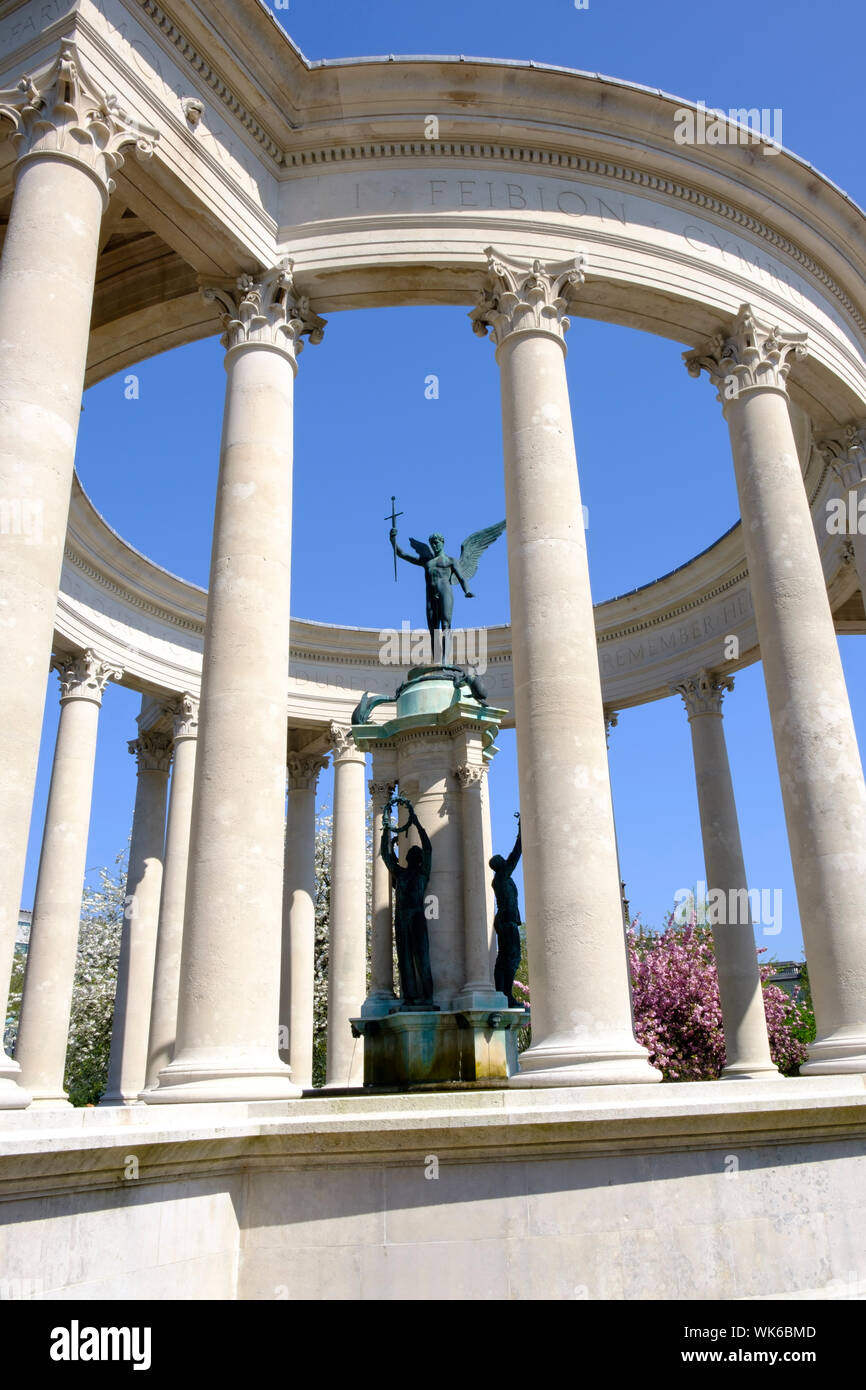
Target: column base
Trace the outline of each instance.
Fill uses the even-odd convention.
[[[807,1060],[801,1065],[799,1074],[803,1076],[866,1073],[866,1031],[838,1033],[811,1043],[807,1049]]]
[[[33,1088],[32,1093],[31,1108],[71,1110],[75,1108],[70,1101],[66,1093],[40,1092]]]
[[[373,1018],[386,1017],[400,1005],[400,999],[392,992],[381,991],[370,995],[361,1006],[360,1018]]]
[[[760,1081],[765,1080],[774,1081],[785,1079],[773,1063],[751,1065],[745,1064],[734,1064],[729,1067],[725,1065],[718,1079],[735,1081],[740,1080]]]
[[[647,1051],[634,1042],[631,1047],[581,1050],[575,1043],[564,1042],[534,1045],[520,1055],[518,1073],[509,1078],[509,1085],[516,1087],[549,1087],[656,1083],[663,1081],[662,1073],[651,1065]]]
[[[475,985],[469,982],[452,1001],[451,1006],[455,1012],[478,1010],[508,1010],[509,1006],[507,996],[490,985]]]
[[[155,1085],[141,1092],[139,1100],[148,1104],[208,1103],[242,1101],[280,1101],[300,1098],[302,1089],[293,1081],[288,1067],[281,1064],[260,1067],[219,1065],[214,1060],[208,1065],[204,1061],[198,1064],[193,1060],[186,1062],[178,1058],[161,1072]]]
[[[21,1086],[21,1073],[19,1065],[5,1056],[0,1067],[0,1109],[25,1109],[31,1104],[31,1094]]]

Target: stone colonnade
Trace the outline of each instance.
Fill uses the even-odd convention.
[[[184,696],[170,733],[145,727],[130,746],[138,759],[138,787],[108,1103],[285,1100],[298,1096],[309,1075],[309,979],[315,769],[291,768],[289,842],[284,836],[294,388],[303,337],[319,342],[324,329],[284,263],[204,290],[223,315],[226,388],[200,702]],[[651,1082],[661,1079],[634,1038],[594,622],[565,361],[568,306],[584,279],[581,258],[552,266],[490,252],[474,328],[493,337],[501,376],[514,676],[533,1039],[514,1084],[535,1086]],[[39,513],[36,543],[0,546],[6,662],[16,675],[0,691],[7,746],[0,786],[0,979],[9,980],[66,524],[102,216],[127,144],[147,155],[153,140],[87,79],[72,43],[64,42],[53,65],[0,96],[0,116],[12,129],[17,154],[15,191],[0,271],[1,494]],[[687,359],[691,373],[711,375],[728,420],[756,619],[819,1030],[805,1072],[866,1071],[866,962],[859,937],[866,904],[866,792],[832,618],[788,408],[787,375],[806,342],[762,324],[745,305],[731,327]],[[74,960],[74,893],[82,868],[99,698],[117,670],[97,652],[68,659],[25,994],[19,1061],[0,1060],[0,1105],[63,1104],[61,1052]],[[331,732],[335,779],[328,1085],[355,1084],[361,1060],[340,1020],[360,1011],[365,989],[363,813],[365,762],[343,729]],[[736,892],[746,884],[717,698],[723,675],[685,673],[708,877]],[[748,922],[717,934],[731,1076],[771,1074]],[[382,997],[390,991],[384,880],[374,873],[374,982]],[[487,852],[484,799],[469,777],[464,788],[474,848]],[[467,991],[488,977],[481,958],[462,963]],[[832,455],[844,467],[858,465],[856,438]],[[485,891],[480,876],[465,887],[475,911]],[[166,796],[171,758],[175,784],[166,834]],[[50,331],[62,301],[65,331]],[[64,807],[73,797],[78,808],[67,828]]]

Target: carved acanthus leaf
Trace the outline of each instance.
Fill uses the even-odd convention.
[[[778,327],[771,327],[757,320],[750,305],[743,304],[730,331],[716,333],[697,351],[684,353],[683,357],[689,374],[697,378],[704,369],[718,390],[718,397],[723,405],[750,390],[769,387],[784,391],[792,363],[806,357],[807,334],[782,332]]]
[[[481,785],[487,770],[486,765],[465,764],[458,766],[455,770],[455,774],[462,789],[466,790],[471,787]]]
[[[474,332],[483,337],[490,331],[498,348],[513,332],[549,332],[562,342],[570,325],[567,309],[571,292],[584,282],[585,257],[581,254],[562,262],[549,265],[537,259],[529,264],[486,248],[488,278],[479,296],[478,305],[470,315]]]
[[[103,92],[87,75],[74,41],[64,40],[54,61],[46,68],[22,78],[15,88],[0,92],[0,122],[12,128],[11,135],[19,160],[41,154],[57,155],[84,165],[102,184],[106,198],[114,191],[113,173],[124,164],[123,148],[133,144],[139,157],[147,158],[153,154],[159,132],[130,118],[120,107],[114,94]]]
[[[696,676],[685,679],[671,687],[671,694],[681,694],[690,720],[697,715],[713,714],[720,716],[725,693],[734,690],[734,678],[720,675],[703,669]]]
[[[332,760],[335,765],[343,757],[352,757],[360,761],[366,756],[357,747],[352,736],[351,729],[347,726],[342,726],[332,721],[329,727],[327,738],[327,742],[332,751]]]
[[[147,771],[169,772],[173,749],[173,739],[169,734],[156,731],[141,733],[137,739],[127,742],[130,753],[136,756],[139,773]]]
[[[197,737],[198,727],[199,700],[188,692],[185,692],[178,701],[172,712],[173,716],[173,738],[175,742],[181,739]]]
[[[123,675],[123,669],[104,662],[90,648],[84,652],[71,657],[57,656],[52,659],[52,668],[57,671],[61,689],[61,701],[76,698],[88,699],[100,705],[105,688],[110,680],[120,680]]]
[[[214,283],[204,285],[202,291],[206,301],[217,303],[221,307],[224,332],[221,341],[226,350],[255,343],[281,349],[294,361],[302,349],[304,335],[315,345],[322,342],[326,321],[312,311],[309,298],[298,293],[292,272],[293,261],[284,257],[279,264],[257,276],[241,275],[232,289]]]
[[[298,754],[290,753],[287,760],[288,774],[288,782],[290,791],[308,790],[315,790],[319,774],[326,765],[326,759],[321,756],[303,756]]]
[[[377,806],[380,811],[390,800],[393,794],[396,784],[394,781],[376,781],[372,780],[368,782],[369,793],[376,809]]]
[[[817,447],[837,475],[844,489],[858,489],[866,480],[866,422],[850,424],[842,430],[825,436],[815,442]]]

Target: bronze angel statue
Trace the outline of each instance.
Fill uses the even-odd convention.
[[[444,634],[441,664],[447,664],[449,657],[449,637],[453,608],[452,583],[458,582],[467,598],[475,597],[468,587],[468,582],[475,575],[481,554],[505,531],[505,520],[471,534],[462,544],[459,560],[444,553],[445,538],[437,532],[428,537],[429,544],[410,537],[410,543],[417,554],[413,555],[401,549],[397,542],[397,528],[392,525],[390,537],[395,556],[425,569],[427,626],[430,634],[431,650],[435,660],[435,634],[438,629]]]

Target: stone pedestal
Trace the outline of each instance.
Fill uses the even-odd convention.
[[[364,1037],[364,1085],[371,1087],[398,1087],[439,1083],[505,1081],[518,1070],[518,1032],[529,1023],[529,1013],[522,1009],[485,1010],[477,1009],[449,1012],[401,1010],[397,1010],[386,1018],[352,1020],[353,1034]]]
[[[388,999],[384,979],[374,978],[359,1019],[352,1019],[353,1031],[365,1039],[364,1085],[396,1085],[506,1078],[516,1070],[516,1030],[527,1022],[524,1010],[508,1010],[506,999],[493,985],[490,945],[492,908],[486,886],[486,774],[503,711],[484,705],[471,691],[464,673],[455,668],[417,667],[397,692],[395,717],[385,723],[353,725],[355,746],[372,752],[377,784],[382,783],[372,851],[379,857],[384,788],[392,786],[411,800],[432,845],[432,867],[427,892],[427,915],[435,1011],[408,1010],[400,1000]],[[391,956],[390,909],[380,875],[374,875],[382,902],[377,917],[377,957]]]

